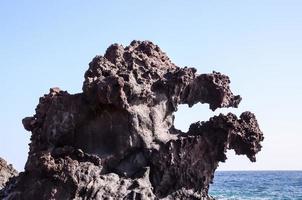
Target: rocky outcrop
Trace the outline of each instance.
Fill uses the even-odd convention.
[[[11,178],[17,175],[18,173],[13,167],[11,164],[7,164],[7,162],[3,159],[0,157],[0,190],[4,187],[7,181]]]
[[[197,103],[207,103],[212,110],[223,107],[237,107],[241,100],[241,96],[233,95],[229,87],[230,80],[227,76],[216,72],[209,74],[197,74],[196,69],[187,67],[181,68],[172,63],[167,56],[159,47],[148,41],[134,41],[126,47],[116,44],[109,47],[104,56],[96,56],[91,62],[85,74],[85,80],[83,86],[83,93],[71,94],[58,88],[52,88],[49,93],[41,97],[34,116],[25,118],[23,122],[25,129],[32,132],[29,154],[25,169],[18,177],[10,181],[9,187],[2,190],[1,194],[3,199],[208,199],[208,189],[219,162],[226,161],[226,149],[234,149],[237,154],[245,154],[251,161],[255,162],[255,154],[261,150],[262,133],[259,128],[255,116],[249,112],[245,112],[238,118],[232,114],[215,116],[208,121],[193,123],[187,133],[178,130],[173,126],[175,112],[179,104],[188,104],[190,107]]]

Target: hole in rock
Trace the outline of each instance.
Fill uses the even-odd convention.
[[[208,104],[203,104],[199,103],[190,108],[188,105],[184,104],[178,106],[178,110],[174,113],[175,118],[174,120],[174,124],[175,128],[180,130],[184,132],[187,132],[191,124],[200,121],[207,121],[212,117],[221,113],[226,114],[230,112],[237,114],[238,117],[240,114],[237,108],[219,108],[214,111],[210,110]]]
[[[232,149],[228,149],[226,153],[227,159],[225,162],[219,162],[219,165],[217,169],[219,171],[242,171],[253,170],[257,170],[259,164],[258,162],[254,163],[249,160],[246,155],[236,155],[235,151]],[[260,154],[257,154],[257,160],[259,159],[259,155],[261,159],[261,151]]]
[[[190,108],[188,105],[183,104],[178,106],[178,108],[177,112],[174,113],[175,118],[174,121],[174,127],[184,132],[187,132],[191,124],[196,122],[199,121],[206,121],[211,117],[213,116],[213,110],[212,112],[209,108],[209,105],[205,104],[201,104],[199,103]]]

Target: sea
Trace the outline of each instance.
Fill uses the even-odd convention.
[[[215,171],[214,183],[210,185],[209,194],[217,200],[302,200],[302,171]]]

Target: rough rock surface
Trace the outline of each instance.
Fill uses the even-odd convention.
[[[237,154],[245,154],[251,161],[255,162],[255,154],[261,150],[262,133],[259,128],[255,116],[249,112],[245,112],[238,118],[233,114],[215,116],[206,122],[199,122],[192,124],[187,134],[173,127],[174,114],[179,104],[188,104],[190,107],[197,103],[207,103],[212,110],[223,107],[237,107],[241,100],[240,96],[233,95],[229,87],[230,80],[227,76],[216,72],[209,74],[197,74],[196,69],[187,67],[181,68],[172,63],[159,47],[148,41],[133,41],[127,48],[117,44],[110,45],[104,56],[96,56],[91,62],[85,74],[85,80],[83,86],[83,93],[71,94],[58,88],[52,88],[48,94],[41,97],[34,116],[25,118],[23,122],[25,129],[32,132],[30,150],[25,169],[18,177],[10,181],[9,187],[4,188],[0,194],[3,199],[208,199],[208,189],[219,161],[226,161],[226,149],[234,149]]]
[[[11,178],[17,175],[18,173],[13,167],[11,164],[7,164],[7,162],[3,159],[0,157],[0,190],[4,187],[7,181]]]

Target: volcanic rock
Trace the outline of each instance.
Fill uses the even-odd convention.
[[[4,187],[7,181],[11,178],[17,175],[18,173],[13,167],[11,164],[7,164],[7,162],[3,159],[0,157],[0,190]]]
[[[1,192],[0,196],[5,199],[134,199],[209,199],[208,190],[219,162],[225,162],[227,149],[233,149],[238,154],[244,154],[254,163],[255,154],[260,151],[263,137],[254,114],[247,112],[242,113],[239,118],[232,114],[214,116],[209,121],[193,123],[187,133],[177,130],[174,126],[174,114],[179,104],[188,104],[190,107],[197,103],[207,103],[212,110],[224,107],[237,107],[242,98],[232,93],[229,87],[230,80],[227,76],[217,72],[206,74],[197,74],[194,68],[176,66],[158,46],[148,41],[133,41],[127,48],[117,44],[111,45],[103,56],[96,56],[90,63],[84,77],[83,92],[78,94],[71,94],[58,88],[52,88],[49,93],[40,98],[35,114],[23,120],[24,128],[32,133],[29,153],[24,172],[10,182]]]

